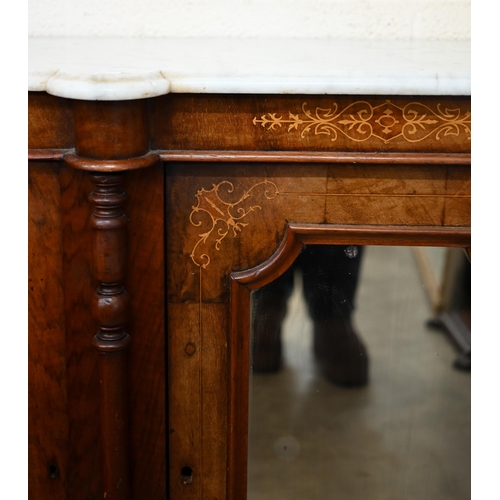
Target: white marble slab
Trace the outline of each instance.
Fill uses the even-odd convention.
[[[31,38],[29,42],[29,65],[28,90],[43,91],[61,97],[89,100],[126,100],[158,96],[169,93],[320,94],[415,95],[470,95],[470,41],[366,41],[255,39],[76,38]]]

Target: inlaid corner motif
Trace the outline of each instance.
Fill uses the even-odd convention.
[[[311,132],[315,135],[327,135],[331,137],[331,141],[336,141],[339,133],[351,140],[357,142],[362,142],[372,138],[377,138],[386,144],[399,137],[411,143],[420,142],[432,136],[437,140],[447,136],[458,136],[464,133],[470,141],[471,129],[471,112],[462,113],[460,109],[442,109],[441,104],[437,104],[437,111],[433,110],[426,105],[418,102],[411,102],[402,107],[397,106],[388,99],[382,104],[375,106],[366,101],[358,101],[353,103],[341,110],[335,102],[331,109],[316,107],[314,112],[309,110],[305,101],[302,106],[302,114],[289,112],[288,119],[273,113],[263,114],[260,119],[254,116],[253,125],[259,124],[268,130],[275,130],[283,126],[288,126],[287,132],[300,131],[301,139]]]
[[[190,255],[194,265],[205,269],[211,262],[210,256],[201,249],[203,245],[213,243],[213,248],[218,251],[224,238],[231,232],[235,238],[244,227],[249,226],[249,222],[242,222],[251,212],[262,209],[261,205],[244,205],[245,201],[251,198],[273,200],[279,193],[278,188],[273,182],[266,180],[254,185],[243,193],[240,198],[232,202],[224,200],[234,191],[234,185],[228,181],[223,181],[218,184],[213,184],[212,190],[199,189],[196,195],[198,201],[197,205],[192,207],[190,218],[191,224],[196,227],[206,226],[207,230],[199,234],[198,239]]]

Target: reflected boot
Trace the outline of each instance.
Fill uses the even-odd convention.
[[[315,321],[314,332],[314,351],[320,371],[331,383],[346,387],[362,387],[368,384],[368,354],[365,346],[352,327],[350,322],[335,320]]]
[[[262,294],[256,299],[252,313],[252,367],[254,373],[270,373],[279,371],[282,366],[282,356],[281,325],[286,313],[286,297],[280,296],[270,296],[266,294]]]

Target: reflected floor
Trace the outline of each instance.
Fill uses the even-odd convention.
[[[355,324],[369,351],[370,367],[370,383],[366,388],[346,389],[332,385],[317,373],[312,352],[312,323],[308,316],[298,275],[283,327],[284,367],[280,373],[269,375],[256,374],[252,376],[250,410],[248,499],[252,500],[381,499],[385,500],[420,499],[470,499],[470,373],[457,371],[452,366],[457,353],[454,347],[443,334],[427,328],[425,322],[432,314],[418,271],[412,249],[401,247],[366,247],[357,294]]]

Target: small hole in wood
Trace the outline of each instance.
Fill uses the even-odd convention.
[[[58,472],[58,468],[56,464],[50,464],[48,468],[49,476],[51,479],[55,479],[57,476]]]
[[[190,342],[185,346],[185,353],[189,356],[193,356],[196,351],[196,346],[194,343]]]
[[[184,466],[181,470],[181,479],[184,485],[185,484],[191,484],[192,482],[193,477],[193,473],[192,469],[188,466]]]

